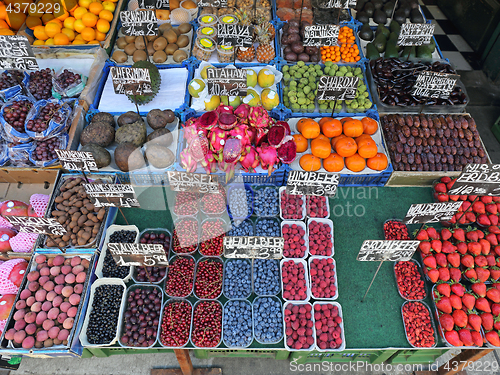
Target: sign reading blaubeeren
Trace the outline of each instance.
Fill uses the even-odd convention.
[[[110,67],[115,94],[136,95],[140,95],[153,93],[152,88],[150,74],[148,69],[144,68],[118,67]]]
[[[109,243],[107,247],[116,263],[119,266],[168,266],[169,264],[163,245],[159,244],[141,244],[119,243]]]
[[[207,79],[208,93],[209,95],[226,96],[240,96],[245,97],[247,94],[247,69],[221,68],[207,68]]]
[[[355,99],[358,87],[359,77],[353,77],[321,76],[318,82],[317,100],[344,100]]]
[[[126,208],[135,207],[141,207],[136,196],[135,191],[132,185],[124,184],[83,184],[88,197],[89,197],[95,207],[122,207]]]
[[[306,26],[304,32],[303,43],[304,47],[311,46],[332,46],[337,45],[338,41],[339,31],[340,27],[337,25],[314,25],[310,26]]]
[[[154,36],[158,35],[158,24],[155,12],[154,10],[147,10],[143,11],[120,11],[120,19],[122,23],[122,27],[121,29],[124,35],[129,36]]]
[[[171,190],[176,191],[192,192],[207,193],[219,193],[219,183],[218,176],[204,174],[184,172],[171,171],[167,171],[168,180]]]
[[[451,220],[461,206],[464,201],[456,201],[454,202],[441,202],[435,203],[413,204],[409,209],[403,221],[406,224],[434,223]]]
[[[0,69],[36,70],[40,69],[27,37],[19,35],[2,35],[0,38]]]
[[[227,8],[227,0],[201,0],[198,2],[198,6],[201,7],[208,7],[223,8]]]
[[[291,171],[288,176],[286,188],[286,193],[293,195],[304,195],[321,196],[334,197],[336,193],[340,178],[338,173],[315,172]]]
[[[97,171],[99,170],[97,166],[96,162],[91,152],[76,151],[70,150],[63,150],[55,149],[56,153],[63,168],[69,170],[75,170],[87,172]]]
[[[217,26],[217,38],[219,46],[247,47],[246,48],[253,46],[253,27],[233,24],[220,24],[220,22]]]
[[[496,196],[500,195],[500,164],[467,164],[458,178],[448,192],[449,195],[467,195],[490,196]]]
[[[420,243],[420,241],[397,240],[365,240],[357,257],[357,261],[409,261],[413,255]]]
[[[67,232],[65,228],[54,218],[27,217],[5,216],[3,217],[16,229],[20,232],[25,233],[31,233],[52,235],[61,236]]]
[[[169,10],[170,8],[169,4],[169,0],[139,0],[139,8],[142,9],[162,9]]]
[[[227,258],[248,258],[271,259],[281,259],[283,254],[284,241],[284,237],[261,237],[257,236],[237,237],[225,236],[223,241],[224,255]]]
[[[397,42],[397,46],[419,46],[430,43],[434,33],[435,24],[414,23],[403,23],[401,27]]]
[[[411,90],[411,95],[416,96],[447,99],[453,90],[460,76],[455,74],[449,74],[426,71],[422,71],[417,75],[417,79]]]

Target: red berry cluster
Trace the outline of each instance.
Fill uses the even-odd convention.
[[[223,240],[225,235],[224,224],[222,220],[217,219],[213,220],[209,220],[205,221],[202,225],[202,229],[200,253],[205,256],[218,256],[222,255],[223,251]]]
[[[178,254],[192,253],[192,252],[196,251],[198,243],[198,223],[196,219],[190,219],[186,218],[180,220],[176,222],[173,234],[173,251]]]
[[[403,307],[403,316],[406,333],[409,343],[416,347],[430,347],[434,346],[435,342],[434,330],[431,323],[430,314],[426,306],[419,302],[408,302]]]
[[[334,298],[337,293],[337,289],[335,285],[335,269],[332,258],[326,258],[322,259],[314,258],[310,263],[311,287],[311,292],[314,298]]]
[[[191,324],[192,308],[191,304],[186,301],[174,301],[166,305],[164,309],[162,325],[161,326],[160,342],[165,346],[178,347],[183,346],[188,343]]]
[[[317,345],[321,350],[332,349],[337,349],[342,345],[341,328],[342,319],[339,315],[339,310],[337,306],[331,303],[316,303],[314,306],[314,314],[316,333],[316,339]]]
[[[284,299],[289,300],[305,300],[307,296],[306,271],[303,263],[290,260],[283,263],[282,268],[283,296]]]
[[[210,214],[215,214],[224,212],[226,208],[226,201],[225,196],[221,193],[211,193],[204,195],[201,201],[202,207],[203,212]]]
[[[298,349],[309,349],[314,345],[313,326],[312,316],[311,312],[312,308],[311,304],[308,303],[304,304],[288,304],[285,308],[284,312],[286,343],[289,348]]]
[[[179,216],[184,215],[196,215],[198,211],[198,196],[196,193],[188,192],[177,192],[175,200],[174,213]]]
[[[388,220],[384,225],[384,234],[386,240],[411,240],[408,233],[408,229],[406,225],[400,221],[396,220]]]
[[[222,308],[219,302],[215,301],[201,301],[196,306],[194,312],[193,325],[191,337],[191,340],[193,344],[199,347],[214,347],[218,346],[221,340],[222,326]]]
[[[331,226],[327,223],[323,223],[315,221],[311,221],[309,224],[309,251],[311,255],[322,256],[332,256],[333,252],[333,239],[331,233]]]
[[[326,197],[322,196],[306,196],[306,212],[309,217],[318,218],[328,218],[328,201]]]
[[[299,220],[304,218],[303,213],[303,209],[304,197],[301,195],[291,195],[287,194],[285,190],[282,190],[280,198],[281,204],[282,218],[287,219]]]
[[[305,244],[305,230],[297,224],[285,224],[282,228],[282,232],[284,240],[284,245],[283,256],[286,258],[302,258],[305,256],[307,248]]]
[[[420,300],[425,299],[426,295],[425,289],[424,282],[418,269],[417,264],[411,261],[401,261],[396,263],[394,267],[398,288],[400,293],[403,298],[410,300]]]
[[[193,288],[195,263],[194,259],[187,257],[177,257],[174,261],[170,263],[167,276],[165,287],[166,294],[172,297],[186,297],[190,295]]]
[[[215,259],[207,259],[198,263],[197,267],[195,285],[195,293],[198,298],[203,299],[217,299],[221,293],[222,289],[223,263]]]

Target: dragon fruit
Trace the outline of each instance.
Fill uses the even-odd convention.
[[[257,129],[252,127],[248,126],[246,132],[248,137],[251,144],[254,144],[256,139],[257,131]]]
[[[191,140],[188,148],[189,152],[192,156],[197,162],[204,160],[205,156],[210,153],[209,144],[208,140],[203,134],[199,133]]]
[[[256,146],[259,146],[268,139],[267,138],[268,129],[262,128],[253,128],[256,130],[255,143]]]
[[[181,167],[187,171],[185,172],[193,172],[195,171],[197,167],[197,163],[196,161],[189,152],[188,149],[184,149],[180,154],[180,159]]]
[[[184,124],[183,129],[184,133],[183,134],[184,139],[186,139],[188,143],[192,141],[191,140],[197,137],[198,133],[198,131],[195,125],[185,126]]]
[[[270,120],[268,112],[261,106],[257,106],[255,107],[251,107],[250,112],[248,117],[249,125],[258,128],[265,128],[269,126]]]
[[[281,145],[277,150],[277,154],[280,161],[286,164],[288,164],[292,163],[295,159],[297,155],[297,151],[296,144],[293,137],[289,135],[284,138],[284,139]]]
[[[199,118],[192,117],[188,119],[183,126],[186,127],[194,126],[196,127],[198,126],[198,122]]]
[[[245,149],[249,146],[251,145],[251,141],[249,137],[247,132],[249,128],[248,125],[242,124],[240,123],[229,132],[229,136],[237,138],[241,140],[242,144],[242,148]]]
[[[231,137],[226,140],[224,145],[223,152],[223,164],[221,169],[226,172],[226,183],[233,178],[234,174],[235,167],[241,155],[243,150],[241,140],[235,137]],[[219,167],[221,164],[219,162]]]
[[[252,146],[248,147],[246,152],[240,159],[240,163],[243,169],[247,172],[255,173],[255,169],[259,164],[260,163],[256,149]]]
[[[276,121],[275,125],[273,126],[283,126],[285,128],[286,132],[285,136],[286,135],[291,135],[291,130],[289,124],[285,121]]]
[[[218,113],[215,111],[208,111],[203,114],[198,120],[198,128],[201,129],[209,129],[209,130],[213,128],[217,125],[219,117]]]
[[[245,123],[243,124],[248,124],[248,118],[250,111],[251,107],[247,104],[243,103],[244,104],[241,104],[235,109],[233,113],[239,118],[240,122]]]
[[[225,131],[218,127],[214,127],[210,133],[210,137],[209,139],[210,143],[210,147],[213,152],[217,154],[220,154],[223,150],[226,138],[227,138],[226,131]]]
[[[262,143],[261,147],[257,147],[258,155],[261,162],[262,169],[268,169],[268,175],[270,176],[273,170],[274,166],[278,161],[277,150],[266,143]]]
[[[219,115],[219,121],[218,123],[220,128],[224,130],[230,130],[235,127],[238,121],[238,119],[234,114],[225,112],[220,114]]]
[[[222,104],[215,110],[220,114],[225,113],[233,114],[233,108],[234,107]]]
[[[269,145],[276,148],[280,147],[284,140],[286,136],[286,129],[284,126],[280,125],[275,125],[270,128],[267,134],[267,138]]]
[[[203,160],[199,161],[205,170],[207,174],[215,173],[217,170],[217,160],[214,154],[212,153],[208,153]]]

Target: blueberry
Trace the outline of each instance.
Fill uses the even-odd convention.
[[[263,217],[275,216],[279,213],[279,204],[278,189],[271,187],[264,187],[266,188],[257,189],[255,190],[254,203],[254,209],[257,216],[265,216]]]
[[[253,263],[253,276],[254,290],[256,294],[260,296],[265,295],[276,295],[280,291],[281,287],[280,283],[279,264],[277,260],[271,259],[255,259]]]
[[[262,218],[257,220],[255,227],[255,235],[257,236],[278,237],[281,235],[280,224],[277,219],[266,218]]]
[[[247,298],[251,293],[251,266],[249,261],[232,259],[227,261],[225,267],[225,275],[223,285],[225,295],[228,299]]]
[[[267,297],[259,297],[254,300],[253,306],[255,313],[260,315],[254,316],[254,321],[259,323],[255,325],[255,338],[261,342],[268,343],[281,341],[283,333],[283,326],[281,310],[281,304],[277,298]],[[273,313],[269,307],[274,307],[278,312]],[[264,305],[268,305],[268,308],[264,308]],[[275,319],[275,323],[268,323],[274,321]]]
[[[252,312],[250,303],[243,301],[231,300],[226,303],[224,310],[223,333],[225,344],[229,347],[246,347],[253,341],[252,332]],[[233,310],[234,308],[235,314],[230,315],[228,312]]]

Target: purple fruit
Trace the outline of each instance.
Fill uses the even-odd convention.
[[[27,306],[29,306],[29,307],[33,305],[36,301],[35,297],[33,296],[31,296],[27,298],[26,301]]]
[[[39,272],[37,271],[32,271],[28,273],[27,278],[29,282],[37,281],[40,276]]]
[[[61,275],[56,276],[54,280],[55,283],[59,285],[64,284],[65,280],[65,275],[59,274]]]
[[[64,285],[62,284],[58,284],[60,285],[56,285],[54,289],[54,290],[58,295],[62,294],[62,289],[63,291]]]
[[[43,289],[39,289],[35,294],[35,298],[37,302],[42,302],[46,301],[46,299],[47,291]]]
[[[53,265],[56,266],[60,266],[64,264],[65,258],[61,255],[57,255],[53,260]]]
[[[77,274],[76,278],[76,282],[79,283],[84,283],[86,278],[86,274],[85,272],[81,272]]]
[[[76,306],[74,306],[69,309],[68,309],[67,313],[68,317],[70,317],[74,318],[76,316],[78,309]]]
[[[67,318],[68,317],[66,313],[64,312],[63,312],[59,314],[57,318],[58,323],[63,324],[64,322]]]
[[[29,312],[25,314],[24,319],[28,324],[33,323],[37,320],[36,319],[37,314],[34,312]]]
[[[48,315],[45,311],[41,311],[37,314],[36,319],[36,324],[40,326],[42,326],[43,322],[46,320],[47,320]],[[44,341],[42,340],[37,340],[40,341]]]
[[[24,289],[20,294],[20,298],[26,300],[32,295],[31,291],[27,290],[29,289]]]
[[[34,323],[30,324],[25,327],[25,332],[29,335],[34,335],[37,329],[36,324],[32,324]]]
[[[75,306],[79,304],[81,299],[80,295],[76,294],[72,294],[69,298],[69,302],[73,305]]]
[[[22,344],[22,342],[26,336],[26,334],[24,330],[20,330],[15,333],[13,339],[17,344]]]
[[[50,281],[50,277],[48,276],[41,276],[38,280],[38,281],[42,287],[44,286],[46,282]]]
[[[76,284],[74,287],[74,293],[81,294],[83,291],[83,285],[81,284]]]
[[[32,348],[35,344],[35,340],[34,337],[30,336],[27,336],[22,342],[22,346],[24,349],[28,349]]]
[[[80,264],[81,263],[81,259],[80,256],[76,256],[71,259],[71,263],[70,263],[72,267],[74,267]]]
[[[71,306],[72,305],[68,302],[64,302],[59,306],[61,307],[59,307],[61,311],[66,313],[68,311]]]
[[[35,302],[31,307],[31,311],[36,312],[38,312],[42,310],[42,302]]]
[[[44,267],[40,269],[40,275],[43,276],[48,276],[52,273],[50,273],[50,268],[48,267]]]
[[[54,307],[50,309],[47,315],[48,318],[53,320],[57,319],[58,316],[60,311],[59,310],[58,308]]]
[[[49,338],[54,339],[56,339],[59,333],[60,329],[59,327],[55,326],[48,330],[48,334]]]
[[[62,341],[66,340],[69,336],[69,331],[66,329],[64,329],[60,331],[57,338]]]
[[[8,330],[5,334],[5,339],[10,341],[14,339],[14,335],[16,332],[15,328],[12,328]]]

